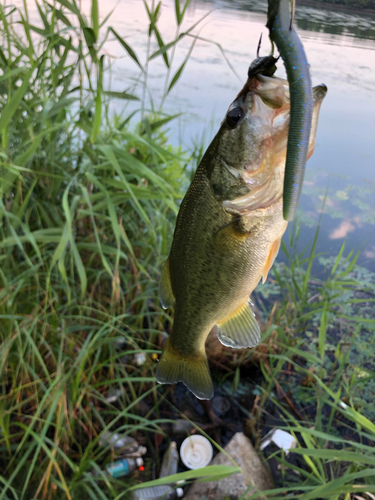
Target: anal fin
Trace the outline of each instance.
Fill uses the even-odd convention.
[[[266,263],[263,269],[262,279],[262,283],[264,284],[267,278],[269,272],[273,265],[274,261],[278,254],[280,248],[281,242],[281,238],[279,238],[272,244]]]
[[[250,300],[248,300],[231,315],[222,322],[218,324],[217,333],[218,338],[223,345],[235,348],[253,347],[259,343],[260,339],[260,329],[250,305]]]
[[[172,289],[170,275],[169,260],[169,256],[166,262],[162,271],[159,287],[159,294],[161,303],[163,308],[167,309],[175,302],[175,298]]]

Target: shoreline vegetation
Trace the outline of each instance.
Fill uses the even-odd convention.
[[[361,12],[370,10],[375,12],[375,0],[300,0],[297,2],[304,5],[319,6],[332,6],[338,9],[340,8],[347,9],[352,11],[354,10],[359,13]]]
[[[298,4],[319,8],[328,8],[332,7],[336,11],[344,11],[352,13],[362,14],[366,13],[367,14],[375,15],[375,0],[357,0],[353,2],[352,0],[298,0]]]
[[[144,108],[144,99],[136,98],[133,80],[120,92],[113,92],[105,75],[113,63],[103,49],[107,39],[117,42],[139,71],[139,94],[146,96],[148,62],[159,56],[165,63],[164,101],[185,70],[197,38],[195,25],[181,31],[188,3],[175,0],[176,38],[167,41],[159,30],[160,3],[145,1],[149,23],[146,60],[141,60],[125,36],[109,26],[110,20],[101,21],[98,0],[92,0],[90,13],[86,17],[75,0],[37,1],[32,17],[25,7],[0,6],[0,479],[0,500],[117,500],[130,498],[131,489],[152,485],[159,472],[162,445],[168,444],[175,419],[195,419],[180,403],[199,404],[184,388],[157,385],[154,374],[165,333],[170,333],[174,310],[165,312],[159,305],[158,279],[169,248],[179,204],[203,152],[203,143],[188,152],[169,143],[167,129],[176,117]],[[301,253],[296,251],[301,229],[297,221],[282,248],[288,263],[276,264],[266,284],[255,293],[263,339],[257,349],[229,350],[211,340],[207,351],[216,385],[237,410],[225,422],[225,431],[240,424],[259,452],[260,439],[276,424],[294,435],[298,444],[287,457],[282,449],[262,457],[274,465],[275,489],[246,498],[293,499],[372,500],[375,494],[374,329],[375,275],[356,265],[359,253],[342,248],[336,257],[316,253],[319,230]],[[144,470],[116,480],[104,472],[119,456],[105,437],[115,432],[133,436],[148,448]],[[223,478],[239,470],[234,466],[207,468],[181,473],[164,481],[185,486],[198,477]],[[219,425],[199,421],[195,430],[209,437],[216,450],[221,450]],[[173,61],[182,36],[191,38],[191,48],[179,68]],[[113,99],[124,101],[124,110],[113,117],[108,110]],[[137,111],[127,112],[127,101],[137,102]],[[142,365],[133,361],[139,352],[145,355]],[[316,263],[323,272],[317,276],[311,273]]]

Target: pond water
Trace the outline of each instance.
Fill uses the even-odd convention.
[[[328,93],[322,106],[315,152],[308,164],[305,184],[299,210],[303,221],[301,237],[302,245],[313,236],[327,187],[328,193],[323,218],[318,250],[336,254],[346,237],[348,248],[363,246],[361,262],[375,272],[375,20],[369,13],[346,12],[312,6],[298,5],[296,12],[296,28],[304,44],[311,68],[313,84],[325,83],[328,87]],[[231,0],[201,1],[191,0],[180,32],[184,32],[194,24],[204,18],[193,32],[206,40],[197,40],[181,78],[165,100],[163,109],[170,114],[183,113],[182,117],[169,125],[174,141],[188,146],[202,140],[202,133],[207,145],[216,132],[229,105],[245,81],[248,67],[255,55],[259,37],[263,33],[262,55],[268,54],[270,47],[265,26],[267,5],[265,1]],[[143,3],[138,0],[129,0],[119,3],[109,0],[100,4],[102,16],[116,6],[114,13],[109,21],[136,51],[142,62],[146,59],[148,18]],[[125,54],[116,42],[107,42],[108,53],[117,58],[113,66],[111,84],[114,90],[129,89],[129,79],[139,77],[136,65]],[[166,67],[161,57],[150,62],[148,70],[149,106],[159,107],[166,84]],[[159,25],[165,44],[177,37],[173,0],[163,0]],[[169,81],[183,62],[194,39],[186,36],[176,48]],[[225,60],[218,44],[222,47],[237,76]],[[150,49],[151,54],[158,49],[155,39]],[[278,75],[285,76],[283,65],[279,64]],[[136,92],[142,97],[138,86]]]
[[[315,152],[309,161],[299,213],[303,222],[301,236],[302,246],[313,236],[327,188],[328,192],[323,216],[318,250],[337,254],[345,238],[349,249],[362,247],[361,262],[375,272],[375,15],[364,11],[352,12],[297,4],[295,26],[304,44],[311,68],[313,84],[325,83],[329,88],[321,110]],[[191,0],[180,33],[202,20],[190,34],[199,35],[200,39],[185,36],[175,49],[169,80],[166,84],[167,69],[161,57],[152,60],[148,67],[146,105],[159,110],[164,91],[185,59],[194,41],[195,45],[181,77],[163,103],[163,110],[171,114],[184,113],[181,117],[170,123],[170,133],[175,144],[183,144],[187,149],[192,143],[204,140],[207,145],[216,132],[228,107],[245,81],[249,64],[255,57],[259,36],[263,33],[262,55],[268,54],[270,47],[265,26],[267,2],[260,0]],[[149,22],[144,4],[139,0],[116,1],[108,0],[99,4],[101,19],[114,10],[108,22],[134,49],[142,63],[146,62],[147,50],[152,55],[158,48],[156,40],[148,47],[147,31]],[[142,99],[142,86],[133,82],[145,81],[137,66],[127,55],[118,42],[109,37],[104,49],[113,63],[109,85],[116,91],[132,91]],[[173,0],[163,0],[158,25],[165,44],[174,40],[177,34]],[[130,102],[124,110],[125,115],[140,107],[138,102]],[[113,102],[113,109],[118,112],[124,108],[124,101]],[[90,14],[91,0],[81,0],[84,10]],[[277,75],[285,76],[284,66],[280,62]],[[225,51],[226,61],[219,47]]]

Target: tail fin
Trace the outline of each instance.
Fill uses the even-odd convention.
[[[199,356],[184,357],[172,346],[169,337],[164,346],[164,350],[156,371],[156,381],[162,384],[172,384],[180,381],[184,383],[191,392],[199,399],[211,399],[213,395],[213,385],[206,356],[204,353]]]

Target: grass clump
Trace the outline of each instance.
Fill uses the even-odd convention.
[[[155,387],[154,364],[161,345],[160,333],[169,325],[170,319],[158,305],[158,277],[172,235],[178,202],[186,188],[187,155],[170,145],[162,128],[175,117],[153,110],[147,115],[143,105],[128,115],[112,116],[109,111],[111,99],[139,100],[129,88],[119,93],[105,88],[103,75],[111,62],[103,56],[103,44],[111,35],[140,70],[140,79],[147,81],[148,58],[163,57],[167,67],[167,94],[182,74],[182,67],[171,77],[171,64],[156,25],[160,5],[148,7],[150,22],[149,38],[156,36],[161,54],[147,54],[146,66],[142,65],[132,47],[113,29],[99,23],[98,1],[92,0],[91,18],[85,17],[75,0],[53,3],[36,3],[40,23],[30,23],[27,8],[1,7],[0,94],[1,165],[0,170],[0,499],[108,498],[127,497],[126,489],[138,479],[139,471],[131,479],[115,480],[106,476],[104,467],[117,456],[100,438],[106,433],[116,431],[137,436],[163,435],[158,408],[160,396]],[[132,360],[139,350],[147,355],[147,362],[139,368]],[[147,397],[155,408],[143,410],[142,403]],[[181,8],[176,19],[179,27],[186,10]],[[142,117],[137,126],[132,118],[140,110]],[[179,37],[168,47],[176,47]],[[200,476],[191,472],[189,478]]]
[[[102,82],[106,62],[101,54],[97,13],[94,1],[91,20],[85,19],[75,3],[63,2],[65,8],[45,2],[38,6],[42,27],[30,25],[27,12],[5,7],[0,9],[2,46],[0,54],[2,112],[0,122],[2,145],[0,175],[0,335],[1,339],[0,430],[0,498],[83,498],[115,498],[117,488],[106,479],[104,490],[87,472],[93,468],[102,469],[111,457],[98,443],[102,432],[117,429],[127,433],[157,428],[159,422],[141,418],[136,411],[141,400],[154,386],[152,354],[159,350],[159,334],[168,318],[158,308],[157,281],[160,264],[164,258],[184,180],[185,159],[181,152],[168,145],[156,118],[151,119],[148,134],[142,126],[136,131],[128,129],[128,119],[108,116],[107,103],[113,96],[105,94]],[[149,360],[141,370],[131,364],[131,354],[141,347],[149,356]],[[122,392],[115,407],[106,400],[106,394],[116,390]],[[132,49],[126,44],[126,51],[132,56]]]
[[[258,302],[267,310],[266,304],[272,296],[278,301],[271,316],[267,315],[266,332],[253,360],[258,360],[264,378],[257,389],[248,430],[258,442],[271,422],[265,415],[271,411],[274,416],[273,425],[292,433],[297,443],[288,456],[281,450],[272,449],[267,455],[271,465],[279,470],[276,489],[267,494],[268,498],[285,498],[284,493],[300,499],[326,499],[335,500],[361,498],[371,498],[375,490],[375,432],[373,406],[374,387],[373,382],[374,369],[371,356],[372,342],[367,341],[374,331],[375,321],[371,311],[374,301],[375,283],[374,276],[366,270],[367,279],[363,280],[364,270],[355,264],[359,253],[350,252],[345,257],[345,243],[337,256],[328,258],[315,253],[319,227],[311,245],[298,254],[297,247],[299,232],[297,223],[291,232],[288,247],[284,242],[283,249],[287,259],[286,263],[276,265],[271,275],[271,284],[263,290],[260,286],[257,291]],[[312,276],[312,268],[320,277]],[[359,350],[366,345],[366,354]],[[262,498],[255,495],[247,498]]]

